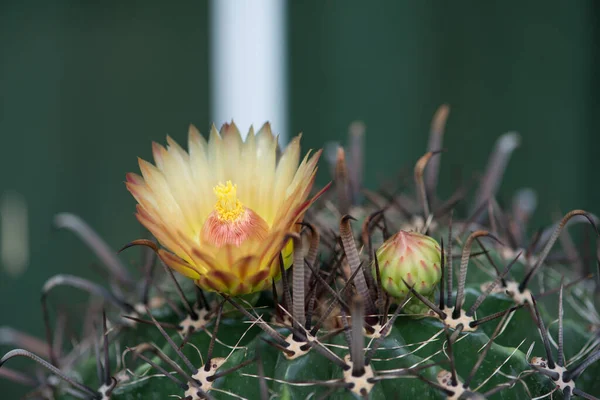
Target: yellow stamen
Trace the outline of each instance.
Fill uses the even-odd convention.
[[[244,207],[241,202],[237,198],[237,185],[233,185],[231,181],[227,181],[226,184],[220,183],[212,189],[217,197],[217,199],[214,208],[220,221],[229,222],[234,222],[239,218],[244,211]]]

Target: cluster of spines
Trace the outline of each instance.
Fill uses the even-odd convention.
[[[403,199],[384,193],[366,193],[366,198],[376,204],[376,208],[365,220],[360,238],[368,256],[368,262],[375,265],[375,277],[359,256],[350,222],[352,205],[360,196],[360,151],[350,151],[352,168],[347,165],[344,150],[338,149],[335,159],[336,207],[340,215],[339,233],[319,225],[319,220],[304,226],[311,239],[306,257],[301,250],[301,236],[291,235],[285,239],[296,241],[297,248],[291,273],[282,268],[283,293],[279,296],[273,283],[275,324],[287,329],[291,335],[285,336],[235,299],[215,296],[211,306],[202,291],[196,287],[197,302],[190,305],[171,270],[165,268],[185,309],[181,310],[156,283],[153,252],[149,252],[148,262],[143,268],[144,282],[137,288],[126,268],[102,240],[77,217],[66,214],[57,217],[58,226],[73,230],[89,244],[107,267],[113,285],[108,289],[81,278],[59,274],[44,285],[42,299],[49,363],[27,350],[13,350],[0,360],[0,366],[14,356],[28,356],[50,371],[45,380],[34,380],[15,371],[0,369],[5,377],[49,389],[56,386],[55,377],[63,378],[69,385],[60,389],[80,398],[108,399],[120,379],[110,374],[109,335],[104,312],[102,340],[95,335],[91,341],[82,340],[79,346],[91,345],[96,356],[99,386],[93,389],[74,380],[61,368],[68,355],[58,354],[56,334],[51,332],[47,301],[47,295],[54,287],[66,285],[87,291],[120,311],[111,324],[127,330],[128,323],[147,323],[156,327],[178,356],[188,372],[154,345],[144,344],[128,350],[176,383],[184,391],[186,399],[211,398],[212,382],[257,361],[262,398],[268,398],[267,377],[263,374],[259,355],[229,370],[218,371],[223,362],[213,363],[212,353],[226,301],[269,336],[267,342],[291,359],[314,349],[344,372],[339,380],[287,383],[323,385],[330,388],[324,395],[343,388],[365,398],[377,381],[409,376],[423,380],[451,398],[488,396],[506,388],[534,372],[544,374],[555,381],[574,382],[586,367],[600,358],[600,350],[593,351],[575,367],[566,370],[562,344],[562,289],[577,284],[580,279],[560,288],[559,335],[559,359],[554,363],[542,319],[534,299],[559,290],[553,289],[535,296],[527,289],[532,277],[539,271],[563,229],[572,217],[582,215],[595,227],[596,218],[578,209],[567,214],[554,229],[537,234],[524,251],[523,228],[516,231],[506,226],[507,218],[494,199],[507,160],[515,146],[515,134],[507,135],[499,141],[483,179],[471,216],[461,223],[460,237],[471,228],[480,226],[486,212],[493,232],[505,231],[501,244],[515,255],[501,273],[479,239],[484,236],[496,238],[482,228],[470,234],[463,246],[456,296],[453,295],[452,248],[457,239],[452,237],[452,209],[467,193],[462,187],[445,202],[439,202],[435,190],[443,129],[448,109],[442,107],[434,119],[429,151],[417,161],[414,172],[417,195],[415,202],[419,212],[403,204]],[[401,300],[390,317],[391,299],[381,287],[378,266],[371,237],[374,229],[380,229],[384,240],[389,236],[390,224],[384,213],[394,206],[414,224],[420,218],[417,228],[427,234],[435,221],[449,215],[449,238],[442,256],[445,274],[440,283],[439,307],[411,289],[413,295],[431,309],[432,314],[443,321],[450,364],[449,379],[433,383],[419,373],[438,364],[378,372],[372,366],[373,356],[391,329],[409,298]],[[546,349],[548,364],[543,367],[532,362],[532,369],[519,377],[480,394],[471,391],[470,383],[495,338],[503,328],[510,314],[524,306],[534,311],[532,317],[540,329]],[[451,349],[462,332],[496,319],[501,319],[488,343],[465,380],[459,383]],[[486,256],[498,275],[467,311],[463,309],[468,265],[470,260],[481,255]],[[206,328],[210,323],[213,329],[205,364],[198,369],[180,352],[193,333]],[[515,300],[515,305],[505,310],[476,319],[475,312],[489,294],[500,289]],[[180,318],[180,325],[157,321],[149,310],[151,289],[158,293]],[[540,243],[546,244],[521,283],[509,278],[511,268],[523,255],[528,261]],[[347,340],[348,357],[341,358],[322,344],[336,334],[343,334]],[[334,309],[340,309],[336,319],[342,326],[318,336]],[[178,372],[179,380],[144,354],[148,350]],[[567,398],[573,395],[595,398],[571,385],[557,386]],[[331,254],[329,263],[318,267],[317,256],[320,244],[326,246]],[[176,344],[164,329],[177,330],[182,336],[182,343]],[[317,299],[327,298],[325,312],[315,313]],[[364,335],[375,337],[368,350],[364,349]],[[482,253],[470,254],[474,240],[480,245]],[[142,244],[156,251],[156,244],[151,241],[137,241]],[[342,263],[349,265],[350,274],[341,273]],[[340,279],[345,283],[342,289],[338,287]]]

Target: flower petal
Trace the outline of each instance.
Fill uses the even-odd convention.
[[[158,253],[160,258],[167,266],[176,271],[187,277],[195,280],[200,278],[200,273],[191,265],[179,257],[173,254],[162,249],[160,249]]]
[[[297,135],[290,143],[281,157],[277,166],[275,178],[275,185],[273,195],[273,203],[270,211],[271,213],[265,217],[272,221],[284,200],[286,199],[286,192],[292,181],[298,167],[300,152],[300,143],[301,135]]]

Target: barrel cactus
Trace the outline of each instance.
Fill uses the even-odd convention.
[[[234,123],[211,131],[208,142],[191,126],[188,152],[168,137],[168,148],[154,143],[154,165],[140,160],[141,175],[127,174],[127,188],[138,202],[136,217],[154,237],[131,240],[119,253],[106,245],[83,220],[69,213],[56,216],[56,226],[74,232],[98,255],[110,277],[110,285],[103,286],[75,276],[57,274],[42,287],[42,309],[47,332],[43,340],[11,330],[15,348],[0,359],[0,376],[31,387],[31,398],[118,400],[178,398],[188,400],[211,398],[269,399],[344,398],[462,398],[520,399],[546,396],[595,398],[600,395],[600,317],[596,308],[598,290],[593,267],[597,259],[573,245],[566,227],[583,221],[591,224],[590,235],[598,235],[596,216],[583,210],[570,211],[556,224],[529,237],[527,222],[534,209],[520,191],[511,209],[502,208],[495,199],[505,166],[518,141],[514,133],[502,136],[493,152],[474,199],[461,187],[448,199],[440,199],[436,192],[447,106],[442,106],[433,119],[428,151],[415,162],[413,184],[403,191],[369,191],[362,186],[363,125],[352,124],[348,146],[326,146],[325,155],[333,174],[332,184],[316,190],[313,186],[320,151],[300,161],[300,136],[281,152],[268,124],[243,140]],[[49,304],[53,290],[81,290],[91,294],[86,313],[72,318]],[[144,259],[134,269],[123,261],[132,245],[144,248]],[[29,357],[36,362],[30,369],[15,369],[12,364],[15,357]],[[65,336],[65,325],[81,326],[75,339]]]

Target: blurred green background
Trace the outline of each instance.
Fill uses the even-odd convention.
[[[348,124],[359,119],[367,125],[366,149],[368,186],[374,188],[405,165],[412,165],[425,150],[431,117],[440,103],[451,105],[442,161],[441,192],[447,195],[456,185],[457,170],[466,179],[476,171],[482,171],[497,136],[511,129],[522,134],[522,144],[512,158],[501,192],[506,196],[522,186],[536,189],[541,203],[535,218],[537,224],[550,223],[552,211],[582,208],[598,213],[600,194],[594,174],[599,170],[598,140],[598,3],[591,0],[567,3],[560,1],[516,2],[405,2],[317,1],[288,2],[290,135],[304,131],[304,149],[321,147],[325,140],[345,140]],[[97,3],[61,0],[52,2],[3,0],[0,9],[0,195],[18,192],[28,204],[31,253],[27,270],[17,277],[0,268],[0,326],[8,325],[43,337],[39,290],[46,279],[59,272],[98,279],[99,275],[90,265],[97,260],[70,232],[52,230],[52,216],[65,210],[82,216],[115,249],[143,233],[134,216],[134,203],[123,183],[126,171],[137,171],[137,155],[150,160],[151,140],[164,141],[166,133],[185,144],[188,124],[193,122],[205,134],[211,122],[209,67],[209,4],[205,1],[183,1],[172,4],[156,0]],[[24,390],[0,380],[0,394],[7,399],[17,398]],[[61,288],[52,295],[53,302],[86,298]],[[138,256],[134,250],[122,257],[127,260]]]

